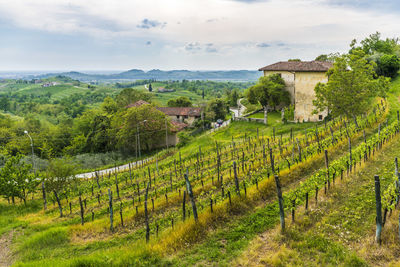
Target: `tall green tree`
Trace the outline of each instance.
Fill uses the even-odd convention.
[[[228,107],[225,101],[219,97],[208,102],[207,109],[206,107],[207,113],[207,117],[214,121],[215,121],[219,119],[224,120],[226,116],[228,111]]]
[[[385,96],[389,87],[389,83],[388,79],[381,76],[376,79],[374,70],[375,62],[368,62],[365,56],[365,52],[361,49],[353,49],[351,53],[337,58],[332,68],[327,73],[329,80],[327,83],[318,83],[315,88],[316,99],[313,102],[316,108],[315,112],[326,110],[334,116],[343,115],[350,117],[366,112],[370,108],[370,104],[375,96]]]
[[[140,148],[142,149],[149,150],[165,143],[166,118],[165,114],[155,108],[151,105],[143,105],[141,106],[127,109],[120,114],[113,123],[115,128],[119,128],[117,135],[118,146],[128,152],[132,152],[137,150],[137,135],[140,134]],[[170,130],[170,125],[167,121],[167,130]]]
[[[279,74],[274,74],[272,75],[260,77],[257,84],[249,88],[246,95],[248,100],[251,104],[255,104],[259,103],[263,107],[264,111],[264,123],[267,124],[268,122],[267,116],[268,107],[272,107],[275,109],[277,105],[284,104],[290,104],[290,99],[288,91],[285,90],[285,83]]]

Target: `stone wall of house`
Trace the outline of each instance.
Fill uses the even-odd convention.
[[[312,114],[314,107],[312,102],[315,96],[314,88],[318,82],[322,82],[326,83],[328,79],[325,72],[300,72],[278,71],[264,71],[264,76],[279,73],[285,82],[286,84],[286,90],[290,93],[291,103],[295,105],[295,113],[294,117],[295,121],[303,122],[304,121],[318,121],[322,119],[327,115],[327,111],[317,114]]]
[[[168,146],[173,147],[171,146],[176,146],[179,141],[179,139],[177,135],[177,133],[173,132],[174,133],[169,133],[168,136],[167,141],[168,139]],[[166,141],[165,137],[161,139],[160,139],[158,143],[156,145],[155,143],[153,148],[162,148],[166,147]]]
[[[188,125],[192,125],[196,119],[196,117],[189,116],[186,118],[183,117],[185,116],[179,116],[179,118],[176,117],[178,116],[169,116],[170,119],[174,121],[187,123]]]
[[[318,114],[311,114],[315,108],[312,102],[315,98],[315,93],[314,89],[318,82],[327,83],[328,79],[325,72],[296,72],[295,77],[295,115],[294,113],[295,120],[300,122],[307,121],[313,121],[313,122],[321,120],[327,115],[327,112],[323,112]]]

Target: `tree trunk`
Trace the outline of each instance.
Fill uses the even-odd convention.
[[[268,123],[268,111],[266,105],[264,108],[264,124],[267,125]]]

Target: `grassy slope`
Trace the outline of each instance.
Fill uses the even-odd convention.
[[[385,150],[376,156],[359,171],[345,178],[343,182],[333,187],[327,196],[321,196],[317,206],[313,200],[310,204],[311,208],[309,212],[305,213],[304,209],[298,209],[296,223],[290,223],[287,231],[284,235],[280,234],[279,227],[263,233],[253,240],[246,252],[236,259],[235,264],[252,265],[265,264],[275,266],[289,265],[306,266],[335,266],[339,265],[350,266],[378,265],[372,257],[366,261],[362,258],[368,255],[368,251],[358,252],[361,244],[366,241],[370,246],[375,247],[373,238],[374,234],[373,228],[375,217],[375,200],[373,176],[380,175],[382,191],[387,187],[391,178],[388,174],[388,170],[393,170],[393,158],[400,155],[399,151],[400,147],[399,136],[384,149]]]
[[[24,262],[28,262],[33,261],[33,265],[38,263],[34,261],[52,258],[54,259],[49,261],[49,265],[54,264],[54,260],[59,264],[64,258],[68,258],[72,255],[82,255],[103,253],[109,255],[119,255],[121,247],[127,247],[135,241],[129,236],[113,236],[113,240],[106,240],[89,244],[77,244],[68,239],[68,226],[61,221],[43,221],[43,213],[40,209],[41,203],[37,201],[34,204],[35,209],[29,211],[31,215],[25,216],[18,211],[11,208],[3,202],[0,207],[8,210],[6,213],[0,212],[0,220],[9,221],[11,226],[16,226],[19,232],[23,233],[23,237],[16,239],[15,248],[19,258]],[[230,142],[232,137],[237,138],[242,138],[245,134],[248,136],[256,136],[258,127],[260,135],[272,135],[272,128],[264,125],[244,122],[236,122],[228,127],[212,134],[206,134],[196,138],[187,146],[180,150],[183,155],[188,154],[192,154],[193,150],[197,151],[200,145],[204,150],[206,146],[213,147],[216,140],[221,143]],[[301,129],[313,126],[310,124],[286,124],[281,127],[277,133],[289,134],[290,128]],[[59,243],[55,243],[51,241],[53,235],[60,239]],[[41,247],[40,254],[36,248]],[[40,264],[46,264],[46,261],[41,261]],[[9,231],[7,227],[4,232]],[[112,247],[112,251],[107,250]],[[23,227],[18,227],[19,225],[23,225]]]

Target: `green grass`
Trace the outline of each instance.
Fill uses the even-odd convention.
[[[277,111],[271,111],[273,112],[268,112],[267,118],[268,120],[268,124],[271,125],[278,125],[282,123],[281,113]],[[259,112],[254,114],[253,114],[249,116],[249,118],[253,118],[264,119],[264,112]]]

